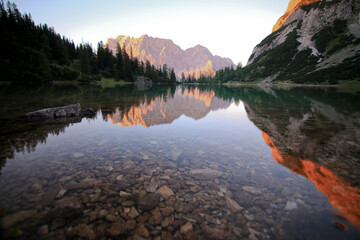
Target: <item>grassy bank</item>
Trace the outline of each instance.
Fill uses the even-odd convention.
[[[101,81],[100,81],[97,83],[103,87],[107,87],[122,86],[128,85],[130,84],[134,84],[130,82],[126,82],[125,80],[121,80],[117,81],[113,78],[102,78]]]

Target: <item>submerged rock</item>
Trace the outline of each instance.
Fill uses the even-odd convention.
[[[149,237],[150,235],[149,231],[147,229],[143,223],[142,223],[138,224],[138,225],[135,231],[137,235],[138,235],[145,238]]]
[[[203,227],[203,235],[206,239],[210,239],[219,240],[226,239],[227,237],[227,232],[224,230],[216,228],[212,228],[208,226],[207,225],[204,229]]]
[[[217,170],[211,169],[193,169],[195,170],[191,170],[190,173],[193,177],[199,180],[208,180],[216,178],[222,175],[222,172]]]
[[[189,222],[185,223],[180,229],[180,233],[184,235],[193,230],[193,225]]]
[[[66,189],[61,189],[56,196],[56,198],[62,198],[64,196],[67,191]]]
[[[298,206],[296,202],[294,201],[289,201],[286,203],[285,210],[287,211],[291,211],[297,208],[298,208]]]
[[[155,192],[158,186],[158,185],[155,180],[155,178],[152,178],[147,188],[147,192]]]
[[[242,207],[238,205],[238,203],[231,199],[227,197],[225,197],[226,204],[227,206],[231,211],[236,213],[241,211],[242,210],[244,209]]]
[[[167,186],[165,185],[161,187],[155,192],[160,194],[161,194],[161,195],[166,197],[167,198],[174,195],[174,192]]]
[[[26,220],[32,217],[36,212],[36,210],[25,210],[9,215],[7,215],[1,219],[1,226],[6,229],[11,227],[15,225],[15,224]]]
[[[114,237],[118,237],[119,235],[123,235],[127,233],[127,231],[126,226],[122,223],[118,222],[114,222],[116,223],[113,223],[109,229],[107,229],[107,231],[110,235],[110,236]]]
[[[83,153],[76,152],[72,154],[72,157],[76,158],[80,158],[85,156],[85,154]]]
[[[129,217],[133,219],[134,219],[139,216],[139,214],[137,210],[136,210],[133,206],[128,214]]]
[[[44,225],[43,225],[40,227],[39,228],[37,231],[37,234],[41,236],[48,234],[49,230],[48,225],[46,224]]]
[[[157,193],[150,193],[152,194],[148,194],[142,197],[138,200],[138,207],[143,210],[150,210],[158,206],[158,205],[160,201],[161,194]]]
[[[259,195],[262,194],[262,190],[256,187],[250,186],[244,186],[241,188],[245,191],[255,195]]]

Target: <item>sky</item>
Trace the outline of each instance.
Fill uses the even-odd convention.
[[[22,13],[30,13],[36,24],[46,24],[53,27],[57,33],[63,35],[77,43],[86,42],[91,43],[94,48],[100,40],[105,43],[108,38],[114,38],[120,35],[128,35],[134,37],[139,37],[144,34],[155,37],[170,39],[184,50],[199,44],[208,48],[212,54],[231,58],[235,64],[241,61],[245,65],[254,47],[271,32],[273,26],[279,17],[283,15],[287,7],[289,0],[206,0],[126,0],[60,0],[12,0]]]

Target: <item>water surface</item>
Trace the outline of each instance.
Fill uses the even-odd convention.
[[[358,92],[347,93],[335,88],[325,89],[302,88],[278,89],[207,87],[156,87],[145,90],[138,90],[131,86],[105,89],[87,86],[47,87],[21,90],[8,87],[1,90],[1,147],[0,205],[2,212],[2,235],[23,239],[75,238],[98,239],[103,237],[119,239],[129,238],[164,239],[358,239],[360,226],[360,193],[359,189],[360,147],[360,96]],[[15,117],[30,111],[69,104],[80,102],[83,108],[90,107],[98,111],[94,119],[69,119],[51,123],[23,123],[14,121]]]

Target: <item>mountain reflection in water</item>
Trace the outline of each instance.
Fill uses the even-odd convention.
[[[247,100],[246,108],[249,118],[263,131],[262,135],[265,142],[271,149],[274,160],[292,171],[305,177],[313,183],[319,191],[325,194],[332,205],[340,211],[339,215],[348,220],[360,230],[360,180],[359,176],[360,164],[360,122],[358,109],[351,111],[352,103],[348,101],[348,105],[340,107],[335,102],[333,106],[327,102],[328,98],[320,95],[289,96],[286,91],[273,91],[272,94],[267,94],[266,103],[263,98],[259,101]],[[340,101],[346,101],[346,99],[336,98]]]
[[[353,104],[360,102],[359,93],[344,93],[337,89],[296,88],[292,89],[264,89],[252,87],[233,88],[209,86],[188,86],[168,87],[162,86],[140,91],[131,86],[123,88],[69,87],[61,92],[61,86],[43,91],[48,101],[36,97],[40,91],[1,93],[0,102],[16,99],[5,105],[0,115],[2,126],[0,139],[2,167],[0,178],[0,205],[6,213],[5,218],[10,220],[0,232],[8,234],[12,227],[19,227],[23,232],[19,239],[40,237],[45,231],[45,238],[60,236],[71,238],[82,237],[88,238],[110,236],[115,237],[136,237],[139,232],[149,237],[207,239],[213,237],[217,239],[333,239],[358,237],[355,227],[360,229],[360,128],[360,106]],[[90,107],[98,111],[97,117],[91,120],[67,121],[49,124],[21,123],[12,120],[19,114],[44,108],[74,103],[79,102],[84,109]],[[140,204],[140,198],[161,190],[169,195],[150,210]],[[343,225],[347,231],[336,230]],[[192,229],[185,234],[185,227]]]
[[[169,124],[183,115],[190,117],[196,120],[205,117],[210,111],[214,111],[220,109],[224,109],[230,106],[231,102],[222,100],[216,97],[214,90],[206,91],[201,91],[197,88],[186,89],[178,88],[172,97],[169,92],[166,96],[159,96],[147,103],[146,101],[138,105],[139,106],[133,105],[128,111],[123,114],[117,107],[115,113],[109,114],[107,116],[113,124],[117,124],[123,127],[129,127],[139,125],[146,127],[154,125]]]
[[[274,160],[296,173],[301,175],[313,182],[318,190],[326,195],[332,205],[342,213],[341,216],[348,220],[360,229],[360,192],[359,187],[352,187],[349,183],[335,175],[332,171],[325,167],[313,162],[310,160],[306,160],[291,156],[281,153],[274,144],[270,137],[263,131],[262,135],[266,143],[271,149]]]

